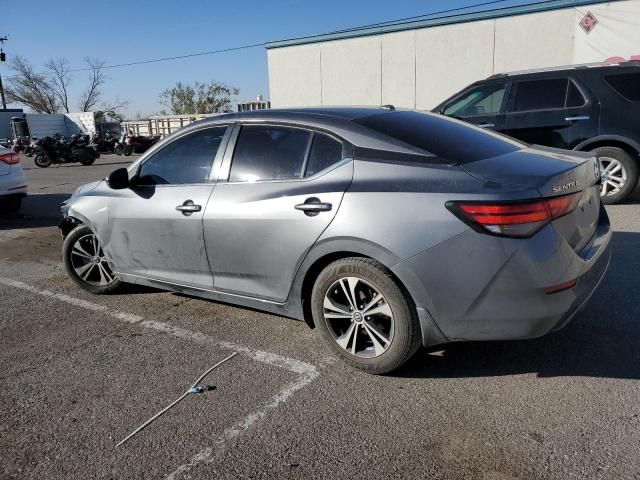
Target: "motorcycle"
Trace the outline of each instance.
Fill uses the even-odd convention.
[[[114,154],[129,156],[133,153],[143,153],[160,140],[160,136],[147,137],[134,135],[129,133],[123,133],[118,143],[114,147]]]
[[[92,165],[99,156],[94,146],[89,143],[88,135],[77,134],[66,140],[58,135],[51,137],[46,137],[40,140],[36,141],[35,154],[35,164],[41,168],[46,168],[53,164],[57,164],[78,162],[85,166]]]
[[[19,153],[23,152],[30,142],[29,137],[27,137],[17,136],[13,141],[12,148],[14,152]]]
[[[30,143],[24,148],[23,154],[28,157],[32,157],[35,153],[36,149],[36,143],[37,139],[33,138],[32,138]]]
[[[114,147],[118,141],[118,137],[111,131],[108,131],[104,133],[96,133],[92,136],[91,141],[92,144],[95,144],[99,152],[104,152],[109,153],[114,152]]]

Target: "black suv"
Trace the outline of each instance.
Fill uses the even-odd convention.
[[[604,203],[617,203],[633,192],[638,180],[640,156],[640,60],[612,64],[583,65],[495,75],[471,85],[442,103],[433,111],[503,133],[529,143],[566,149],[595,152],[599,159],[602,176],[602,195]]]

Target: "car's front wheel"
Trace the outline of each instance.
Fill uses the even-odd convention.
[[[98,239],[88,226],[81,225],[70,232],[65,239],[62,250],[63,262],[66,270],[71,279],[82,288],[94,294],[107,294],[112,293],[120,287],[121,281],[116,277],[110,264],[105,255]]]
[[[598,159],[601,175],[601,197],[604,204],[614,204],[623,201],[626,197],[632,193],[638,181],[639,171],[638,164],[628,153],[621,149],[616,147],[599,147],[593,151],[596,155]]]
[[[396,281],[386,268],[372,259],[353,257],[336,261],[327,266],[319,275],[312,291],[311,306],[315,324],[331,348],[340,358],[353,367],[375,374],[388,373],[402,366],[420,348],[421,336],[416,311],[408,294]]]

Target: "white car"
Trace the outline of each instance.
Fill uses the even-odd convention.
[[[0,211],[12,213],[17,212],[20,208],[22,200],[27,195],[27,184],[22,167],[19,162],[20,158],[18,154],[11,150],[0,146]]]

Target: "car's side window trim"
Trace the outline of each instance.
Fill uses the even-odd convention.
[[[505,114],[506,115],[528,113],[560,111],[577,108],[583,108],[589,105],[590,102],[589,97],[584,90],[573,78],[565,76],[555,76],[537,79],[515,80],[512,83],[512,88],[510,88],[508,102]],[[514,110],[515,106],[516,96],[518,92],[518,88],[519,84],[527,82],[550,80],[557,80],[559,79],[566,80],[568,81],[565,93],[564,105],[560,107],[523,110]],[[569,107],[567,105],[568,95],[571,84],[572,84],[576,87],[583,98],[584,102],[582,105]]]
[[[233,124],[227,123],[222,124],[204,125],[200,128],[194,129],[177,136],[147,157],[142,159],[135,166],[133,176],[130,175],[130,178],[137,178],[143,165],[162,152],[168,147],[172,145],[176,142],[190,135],[195,134],[204,130],[225,127],[226,129],[213,161],[211,169],[209,173],[207,182],[190,183],[180,184],[166,184],[144,185],[136,185],[136,188],[149,187],[157,188],[162,187],[191,186],[213,184],[216,180],[213,173],[216,171],[217,162],[222,162],[224,153],[231,137],[231,132]]]
[[[254,122],[248,121],[234,124],[232,133],[230,136],[222,162],[217,182],[231,184],[248,184],[248,182],[238,181],[229,181],[233,157],[236,149],[240,132],[243,126],[255,125],[260,126],[289,128],[307,131],[311,133],[305,154],[303,166],[300,177],[281,179],[267,179],[250,182],[250,184],[263,183],[301,182],[311,180],[323,175],[329,171],[353,160],[353,153],[349,151],[349,143],[343,139],[330,132],[315,129],[308,126],[277,122]],[[316,134],[324,134],[339,142],[342,146],[342,160],[331,165],[311,176],[305,176],[307,165],[314,139]]]

